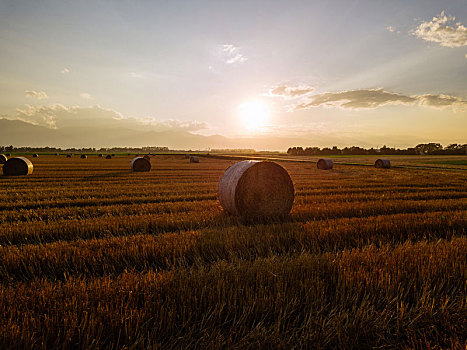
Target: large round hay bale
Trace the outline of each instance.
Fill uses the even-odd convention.
[[[150,156],[148,155],[144,155],[143,158],[149,161],[150,161]]]
[[[197,156],[190,156],[189,160],[191,164],[192,163],[199,163],[199,157]]]
[[[32,174],[33,170],[33,166],[32,162],[28,159],[24,157],[15,157],[7,160],[7,161],[3,166],[3,174],[7,176],[27,175]]]
[[[386,159],[377,159],[375,162],[375,167],[378,168],[384,168],[389,169],[391,166],[390,160]]]
[[[113,157],[110,155],[106,155],[105,159],[106,157],[106,159],[110,159]]]
[[[67,158],[71,158],[73,156],[71,154],[67,154],[66,156]]]
[[[98,156],[99,158],[103,158],[103,154],[99,154]]]
[[[82,159],[86,159],[87,157],[87,155],[83,154],[79,157]]]
[[[151,164],[149,160],[148,160],[143,157],[136,157],[132,160],[131,165],[133,172],[149,172],[151,168]]]
[[[55,153],[55,156],[59,156],[59,153]]]
[[[319,159],[319,161],[317,163],[317,168],[321,170],[329,170],[333,168],[333,161],[330,159]]]
[[[282,167],[276,163],[267,161],[260,161],[249,160],[236,163],[227,169],[223,175],[219,183],[218,194],[221,205],[227,212],[244,217],[251,218],[270,217],[268,218],[283,217],[289,214],[294,200],[294,187],[291,179],[287,171]]]
[[[37,158],[40,156],[37,154],[33,154],[33,158]]]
[[[0,154],[0,164],[5,164],[8,159],[8,157],[6,155],[2,154]]]

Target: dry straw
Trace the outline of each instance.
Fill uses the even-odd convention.
[[[33,170],[33,166],[32,162],[28,159],[24,157],[13,157],[15,158],[10,158],[3,166],[3,171],[4,175],[9,176],[27,175],[32,174]]]
[[[390,160],[386,159],[377,159],[375,162],[375,167],[378,168],[382,168],[389,169],[391,166]]]
[[[191,164],[192,163],[199,163],[199,157],[197,156],[190,156],[189,160]]]
[[[131,165],[133,172],[149,172],[151,168],[151,164],[149,160],[148,160],[143,157],[136,157],[132,160]]]
[[[8,159],[8,157],[6,155],[2,154],[0,154],[0,164],[5,164]]]
[[[87,158],[87,155],[83,154],[82,154],[80,158],[85,159]]]
[[[291,179],[287,171],[277,163],[265,161],[257,161],[250,160],[239,162],[228,168],[223,175],[219,183],[219,199],[222,206],[229,213],[249,218],[258,218],[265,217],[270,218],[283,217],[289,214],[294,200],[294,187]]]
[[[321,170],[329,170],[333,168],[333,161],[330,159],[319,159],[319,161],[317,163],[317,168]]]

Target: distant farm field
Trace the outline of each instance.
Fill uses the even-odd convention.
[[[467,341],[467,171],[453,168],[465,168],[466,157],[429,159],[438,169],[409,167],[414,164],[428,164],[424,157],[400,158],[401,168],[386,169],[339,164],[341,157],[330,172],[317,170],[316,164],[287,161],[279,163],[289,171],[295,187],[295,203],[287,220],[256,223],[246,222],[224,213],[217,199],[217,185],[224,171],[235,160],[200,158],[200,164],[189,163],[183,156],[160,155],[152,157],[152,170],[148,173],[131,173],[130,167],[131,156],[118,155],[111,159],[42,155],[33,159],[34,173],[27,177],[0,177],[0,349],[48,348],[193,348],[208,349],[377,348],[385,349],[440,348],[464,349]],[[352,163],[373,164],[375,157],[352,158]]]

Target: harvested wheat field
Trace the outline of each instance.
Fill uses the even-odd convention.
[[[378,169],[371,166],[352,166],[335,163],[331,171],[319,171],[314,163],[278,162],[290,174],[295,190],[295,199],[290,215],[285,218],[248,222],[224,212],[217,198],[219,181],[225,170],[236,161],[204,157],[196,168],[181,156],[159,156],[150,172],[132,172],[128,165],[134,156],[120,156],[104,162],[97,157],[90,157],[84,163],[80,159],[42,155],[34,160],[34,173],[26,177],[0,177],[0,348],[108,348],[214,349],[371,348],[397,349],[428,348],[464,348],[467,340],[467,284],[467,172],[462,170],[398,168]]]

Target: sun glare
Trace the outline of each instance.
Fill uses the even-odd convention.
[[[244,127],[249,131],[257,131],[266,125],[270,117],[270,113],[269,109],[267,105],[259,101],[246,101],[238,106],[239,116]]]

